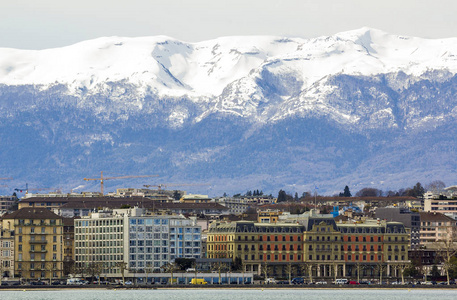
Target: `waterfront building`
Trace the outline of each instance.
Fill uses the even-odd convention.
[[[337,224],[338,228],[342,235],[342,244],[344,258],[346,265],[346,274],[353,276],[359,272],[364,276],[374,277],[377,268],[382,265],[385,265],[387,274],[391,275],[399,272],[398,266],[405,267],[409,262],[408,254],[409,246],[409,234],[403,224],[399,222],[389,222],[377,220],[368,220],[362,223],[355,223]]]
[[[74,242],[75,264],[75,270],[72,272],[83,275],[90,269],[94,270],[97,276],[103,274],[104,277],[121,277],[121,269],[123,269],[125,260],[124,254],[127,246],[124,241],[128,241],[125,236],[124,216],[116,214],[113,215],[111,211],[100,211],[89,216],[74,220]]]
[[[65,276],[71,273],[74,267],[74,218],[63,218],[63,256],[64,254],[63,263],[63,272]]]
[[[208,258],[222,258],[241,259],[247,271],[262,273],[263,265],[268,265],[273,275],[285,276],[289,273],[302,274],[311,272],[313,276],[321,277],[342,276],[354,276],[359,273],[369,276],[374,276],[376,268],[382,265],[382,271],[389,275],[398,274],[398,265],[404,265],[408,263],[409,235],[403,224],[396,222],[391,222],[372,220],[356,223],[336,223],[331,215],[318,215],[314,211],[300,215],[283,214],[277,223],[257,223],[250,221],[224,222],[218,221],[213,222],[209,228],[207,240],[207,250]]]
[[[63,260],[63,247],[62,243],[63,227],[63,218],[44,208],[24,208],[2,217],[2,228],[7,229],[14,230],[14,269],[15,277],[20,277],[27,280],[40,279],[51,279],[62,278]]]
[[[6,278],[10,278],[10,279],[14,277],[14,231],[9,224],[5,224],[8,226],[4,228],[0,228],[0,234],[1,232],[0,239],[0,281]]]
[[[81,269],[95,267],[99,269],[99,274],[103,277],[119,277],[123,275],[137,277],[142,274],[160,270],[160,268],[178,258],[199,258],[201,254],[201,227],[197,225],[196,219],[187,219],[182,216],[172,215],[147,215],[145,209],[137,208],[125,209],[105,210],[90,214],[90,216],[75,220],[75,256],[76,266]]]

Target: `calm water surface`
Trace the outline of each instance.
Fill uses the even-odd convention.
[[[134,300],[138,299],[171,300],[179,300],[183,299],[190,300],[276,300],[299,299],[322,300],[356,300],[358,299],[369,300],[457,300],[457,290],[449,290],[429,289],[425,290],[417,289],[410,290],[406,289],[380,290],[372,289],[351,290],[345,289],[341,290],[335,289],[326,290],[286,289],[245,289],[241,290],[229,289],[181,289],[173,290],[169,289],[149,290],[76,290],[62,290],[42,291],[38,290],[22,291],[0,291],[0,300],[19,300],[23,299],[32,300],[71,300],[75,299],[92,300]]]

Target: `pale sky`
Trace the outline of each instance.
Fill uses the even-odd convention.
[[[0,0],[0,47],[27,49],[40,49],[66,46],[85,40],[106,36],[120,36],[131,37],[165,35],[189,42],[196,42],[224,36],[241,35],[270,35],[307,38],[333,34],[366,26],[382,30],[394,34],[427,38],[440,38],[457,37],[457,1],[452,0],[267,0],[70,0]]]

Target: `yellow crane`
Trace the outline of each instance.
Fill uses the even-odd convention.
[[[158,176],[160,175],[132,175],[122,176],[108,177],[104,177],[103,175],[103,171],[101,171],[101,175],[100,178],[85,178],[82,180],[89,181],[100,181],[101,189],[101,194],[104,195],[104,181],[106,180],[117,179],[136,178],[159,177]]]

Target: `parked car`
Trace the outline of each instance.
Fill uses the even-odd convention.
[[[266,278],[265,283],[266,284],[276,284],[276,280],[273,278]]]
[[[354,285],[359,285],[359,282],[355,281],[349,281],[349,283],[347,284]]]
[[[328,283],[325,281],[318,281],[314,284],[319,285],[325,285]]]
[[[292,280],[292,284],[296,284],[294,285],[300,284],[304,284],[304,279],[302,278],[293,278]]]

